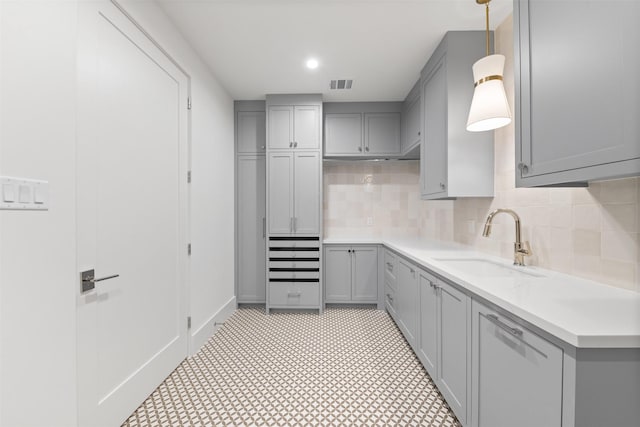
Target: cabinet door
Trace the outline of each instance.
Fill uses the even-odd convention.
[[[420,143],[421,139],[420,112],[420,97],[417,97],[410,101],[405,112],[405,122],[402,152],[403,154],[416,147]]]
[[[293,173],[294,169],[293,158],[293,153],[271,153],[268,158],[269,163],[268,168],[269,173],[268,180],[269,195],[268,200],[268,212],[269,232],[272,234],[289,234],[293,232],[293,196],[294,192],[293,183]]]
[[[398,304],[397,311],[400,322],[400,328],[411,346],[415,348],[416,338],[418,299],[418,282],[416,268],[410,263],[403,259],[399,259],[398,264],[398,273],[397,277],[398,283],[398,290],[397,294],[398,300]]]
[[[294,111],[293,106],[268,106],[268,143],[270,149],[292,149],[294,140]]]
[[[515,3],[514,20],[516,35],[516,96],[517,104],[516,133],[517,161],[527,166],[517,170],[518,186],[535,185],[601,179],[640,172],[640,83],[638,79],[640,72],[640,26],[640,1],[621,1],[607,2],[586,0],[578,3],[566,1],[521,1]],[[635,163],[622,171],[616,163],[633,159]]]
[[[419,331],[418,356],[427,370],[435,381],[437,378],[437,359],[438,317],[437,313],[438,309],[438,292],[436,278],[424,272],[420,271],[419,282],[419,296],[420,300],[419,319]]]
[[[237,113],[236,123],[237,149],[237,153],[264,153],[266,144],[265,116],[265,112],[247,112],[241,111]]]
[[[320,231],[320,200],[321,190],[320,186],[321,178],[321,160],[318,152],[302,152],[295,154],[294,197],[294,210],[293,231],[298,234],[318,234]]]
[[[265,224],[266,205],[265,192],[266,162],[264,156],[247,156],[239,156],[237,163],[237,244],[237,299],[239,303],[265,303],[265,286],[266,272],[265,261],[266,257]]]
[[[503,316],[474,301],[473,306],[473,399],[472,426],[477,427],[509,427],[513,426],[532,427],[544,426],[549,427],[561,426],[562,414],[562,380],[563,353],[561,349]]]
[[[378,298],[378,251],[376,246],[353,246],[351,255],[353,260],[352,277],[352,282],[351,299],[355,302],[377,302]]]
[[[401,150],[400,139],[401,134],[400,129],[401,120],[400,119],[400,113],[365,113],[364,118],[364,145],[365,155],[378,155],[382,154],[389,155],[399,155]]]
[[[444,59],[426,80],[423,87],[424,119],[424,138],[422,143],[420,163],[422,195],[426,197],[441,196],[446,194],[447,154],[448,137],[447,132],[447,92]]]
[[[362,155],[363,151],[362,126],[362,116],[360,113],[346,114],[332,114],[325,114],[325,134],[324,132],[325,144],[324,151],[326,156]]]
[[[324,251],[324,289],[326,302],[348,302],[351,298],[352,258],[351,248],[348,246],[325,246]]]
[[[451,408],[464,425],[467,420],[467,413],[468,393],[470,393],[470,311],[471,307],[469,297],[446,283],[439,282],[439,298],[440,302],[439,323],[439,338],[438,377],[436,383]]]
[[[320,108],[319,106],[294,106],[294,147],[300,149],[320,149],[321,130]]]

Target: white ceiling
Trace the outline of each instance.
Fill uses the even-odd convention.
[[[158,0],[166,13],[208,65],[214,74],[236,100],[264,99],[266,93],[322,93],[325,101],[386,101],[403,100],[419,76],[420,71],[447,30],[484,30],[484,7],[471,0]],[[492,30],[512,11],[512,0],[493,0],[490,5]],[[329,91],[330,79],[354,79],[351,91]],[[305,61],[311,57],[317,58],[321,65],[315,70],[306,70]]]

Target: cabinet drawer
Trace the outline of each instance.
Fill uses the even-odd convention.
[[[397,256],[391,252],[387,250],[385,253],[385,260],[384,258],[385,264],[384,266],[385,270],[385,279],[386,283],[390,285],[393,289],[397,289],[397,281],[396,277],[397,263]]]
[[[288,260],[315,261],[319,261],[319,248],[299,248],[296,250],[269,250],[269,261]]]
[[[316,307],[320,304],[319,283],[299,283],[281,282],[279,283],[269,283],[269,302],[271,306],[278,307],[287,307],[291,306],[300,307],[312,306]]]
[[[312,268],[318,270],[319,268],[319,261],[300,261],[294,258],[290,260],[270,260],[269,264],[269,268],[279,268],[294,269],[299,268],[306,269],[310,269]]]
[[[304,240],[299,238],[295,239],[288,240],[282,239],[277,239],[272,237],[269,242],[270,249],[283,248],[320,248],[320,243],[318,238],[314,238],[313,240]]]
[[[385,305],[389,313],[394,320],[396,319],[396,294],[395,290],[391,288],[388,284],[385,284]]]
[[[316,268],[316,271],[303,271],[297,270],[285,269],[281,271],[270,269],[269,274],[269,279],[319,279],[319,272]]]

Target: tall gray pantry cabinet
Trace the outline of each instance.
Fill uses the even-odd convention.
[[[321,152],[322,130],[322,95],[266,95],[266,163],[267,189],[266,198],[267,250],[266,306],[267,314],[273,308],[292,309],[315,309],[322,311],[321,269],[322,179],[322,157]]]
[[[266,253],[266,161],[265,157],[266,141],[265,101],[236,101],[234,105],[236,146],[236,289],[237,303],[265,303],[266,297],[265,287],[266,273],[265,257]]]

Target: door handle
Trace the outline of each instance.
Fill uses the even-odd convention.
[[[263,217],[262,220],[262,227],[263,231],[262,235],[263,239],[266,238],[266,217]]]
[[[95,278],[95,269],[91,269],[81,272],[81,292],[86,292],[95,288],[95,283],[119,277],[119,274],[112,275],[99,278]]]

